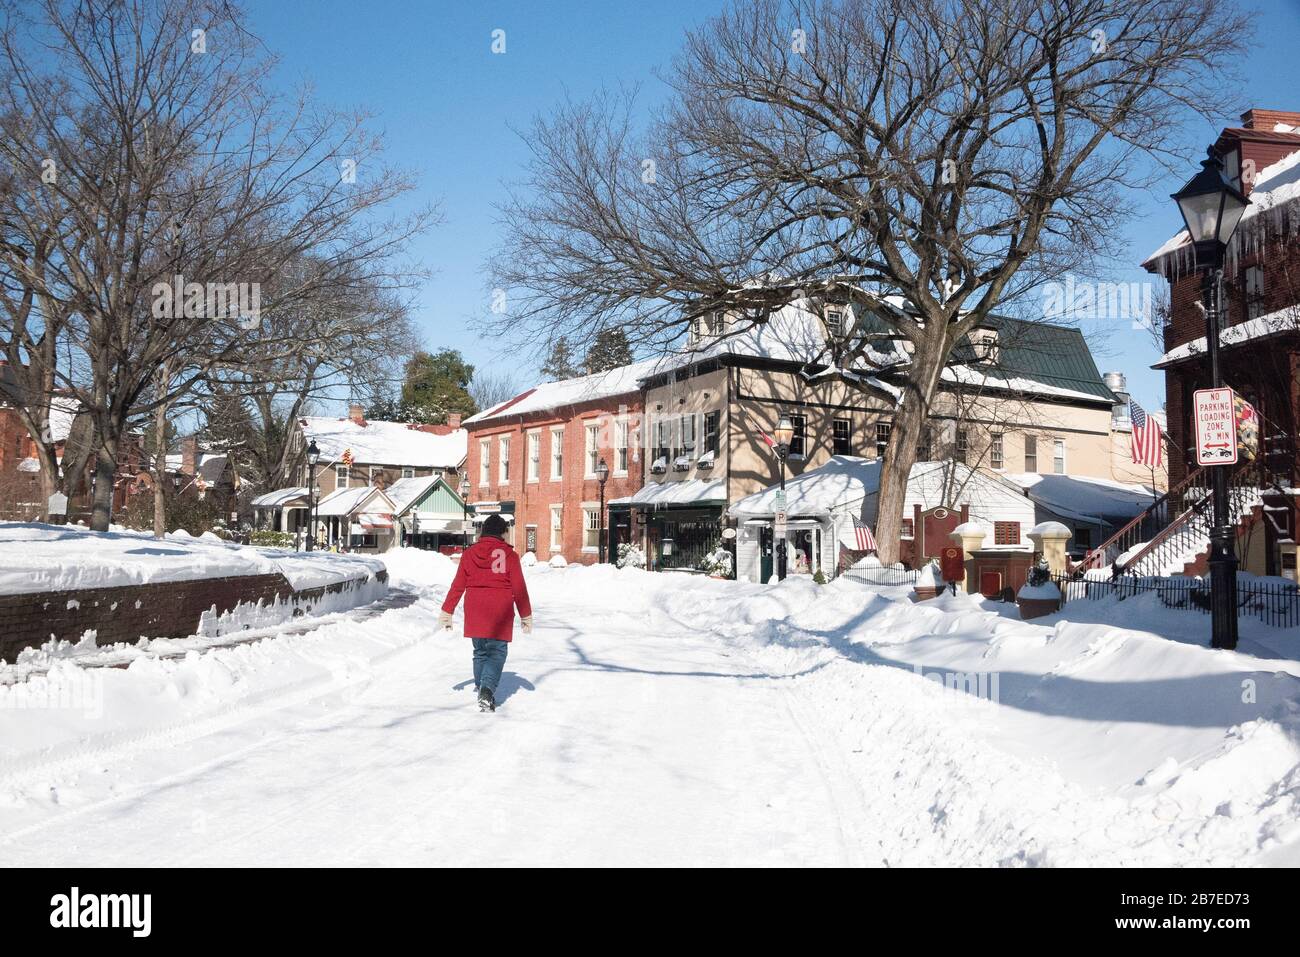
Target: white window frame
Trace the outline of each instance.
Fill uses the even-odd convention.
[[[1053,440],[1053,470],[1054,474],[1066,474],[1067,463],[1066,456],[1066,441],[1062,438],[1057,438]]]
[[[832,308],[826,310],[826,318],[825,323],[828,335],[833,338],[837,338],[843,335],[844,331],[845,311],[841,308]]]
[[[564,427],[560,426],[550,429],[551,452],[550,457],[550,481],[560,481],[563,476],[563,467]]]
[[[582,507],[583,516],[582,523],[582,551],[586,553],[598,553],[600,536],[599,503],[583,502]],[[588,544],[589,535],[593,536],[591,540],[592,544]]]
[[[550,549],[551,553],[561,552],[563,548],[563,504],[553,504],[549,507],[550,513]]]
[[[337,463],[334,467],[336,489],[346,489],[350,487],[350,467],[341,463]]]
[[[629,423],[626,417],[620,417],[615,421],[614,449],[614,466],[613,473],[617,476],[626,476],[628,472],[630,459],[629,450]]]
[[[537,429],[527,431],[527,482],[536,483],[540,481],[541,439],[541,432]]]
[[[402,467],[402,478],[405,479],[416,477],[416,470],[412,467]]]
[[[480,458],[479,475],[479,487],[486,487],[490,485],[491,463],[491,438],[484,438],[479,441]]]
[[[509,464],[510,436],[507,434],[498,437],[498,484],[507,484],[509,481]]]
[[[596,479],[596,468],[599,458],[599,438],[600,426],[598,422],[593,420],[588,420],[583,422],[584,432],[584,478],[589,479]]]
[[[680,454],[684,455],[693,460],[698,457],[699,452],[697,422],[695,413],[684,413],[679,416],[678,425],[680,436]],[[686,445],[689,440],[690,446]]]
[[[1005,467],[1005,456],[1004,433],[1000,432],[992,432],[990,435],[990,467],[995,470],[1003,470]]]

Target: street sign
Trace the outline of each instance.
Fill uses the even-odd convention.
[[[1235,464],[1238,460],[1236,417],[1232,389],[1227,387],[1197,390],[1194,394],[1193,418],[1195,434],[1197,464],[1202,466]]]
[[[940,566],[943,579],[947,582],[955,582],[963,580],[965,573],[964,553],[962,549],[954,546],[946,546],[941,549],[940,558]]]

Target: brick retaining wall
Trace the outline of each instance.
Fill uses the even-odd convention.
[[[293,615],[311,614],[314,605],[324,596],[361,588],[373,581],[387,582],[386,570],[296,592],[282,573],[224,577],[112,587],[67,590],[0,596],[0,660],[14,662],[22,649],[41,646],[52,638],[79,642],[87,630],[95,629],[97,645],[137,641],[142,637],[182,638],[197,633],[205,613],[225,614],[241,606],[293,602]]]

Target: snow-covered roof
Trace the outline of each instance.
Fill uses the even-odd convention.
[[[252,500],[251,505],[255,508],[278,508],[300,498],[306,498],[309,490],[305,487],[286,487],[262,494]]]
[[[391,513],[395,511],[394,504],[384,491],[372,486],[361,486],[337,490],[322,498],[317,505],[317,515],[321,517],[349,515],[365,511],[373,511]]]
[[[1063,517],[1097,523],[1110,523],[1117,519],[1127,520],[1139,514],[1152,503],[1158,493],[1146,485],[1085,476],[1027,473],[1005,475],[1007,479],[1024,489],[1034,502]]]
[[[395,513],[400,514],[405,511],[439,481],[439,476],[404,478],[394,482],[384,490],[393,504]]]
[[[1288,332],[1300,333],[1300,307],[1290,306],[1222,329],[1219,339],[1221,346],[1231,346]],[[1161,368],[1184,359],[1206,354],[1207,338],[1203,336],[1178,346],[1165,353],[1152,368]]]
[[[724,503],[726,499],[726,485],[724,479],[690,479],[690,480],[653,483],[644,486],[633,495],[619,502],[642,508],[697,505],[709,503]]]
[[[835,454],[823,465],[786,480],[786,512],[791,515],[811,515],[824,514],[836,508],[859,503],[868,495],[876,493],[879,486],[880,460]],[[729,512],[735,516],[770,515],[775,513],[779,484],[745,497],[730,505]]]
[[[1241,249],[1257,243],[1262,229],[1268,226],[1293,235],[1300,227],[1300,211],[1293,206],[1300,197],[1300,143],[1295,151],[1259,171],[1249,197],[1249,202],[1227,251],[1229,260],[1234,259]],[[1185,271],[1191,266],[1192,248],[1188,231],[1183,227],[1142,262],[1144,266],[1157,266],[1166,277],[1170,274],[1167,257],[1175,262],[1175,271]]]
[[[649,359],[591,375],[540,384],[508,400],[465,419],[465,424],[481,423],[504,417],[529,414],[639,391],[641,379],[650,374],[662,363],[662,359]]]
[[[385,421],[366,421],[362,425],[349,418],[305,417],[301,421],[305,442],[315,441],[320,452],[322,465],[331,465],[337,462],[346,450],[351,449],[354,463],[425,468],[457,468],[465,461],[469,434],[462,428],[440,435],[418,429],[405,423]]]

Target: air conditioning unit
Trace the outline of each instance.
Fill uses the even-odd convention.
[[[659,457],[654,460],[650,467],[650,472],[653,474],[664,474],[667,470],[667,459],[664,457]]]

